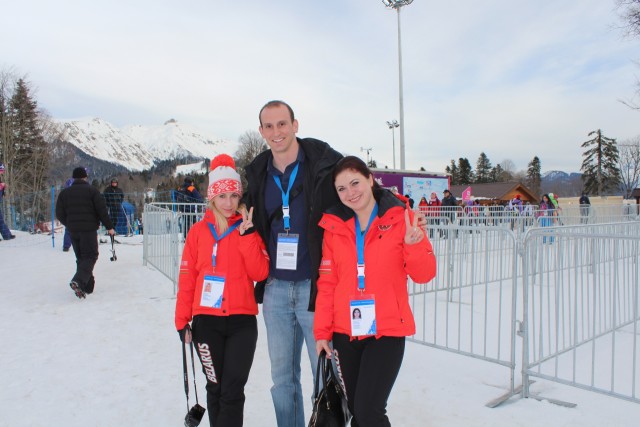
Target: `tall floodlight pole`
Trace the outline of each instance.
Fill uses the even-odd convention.
[[[372,148],[365,148],[361,147],[361,151],[364,152],[366,152],[367,158],[367,163],[366,161],[367,166],[370,166],[370,161],[369,157],[370,153],[372,150]]]
[[[388,126],[392,131],[393,152],[393,167],[395,170],[396,166],[396,161],[395,140],[395,128],[399,127],[399,125],[398,121],[394,120],[392,121],[388,121],[386,122]]]
[[[400,168],[404,170],[405,168],[405,159],[404,120],[403,93],[402,63],[401,42],[401,28],[400,11],[401,7],[411,4],[414,0],[382,0],[383,4],[388,8],[394,9],[397,11],[398,25],[398,52],[399,74],[399,103],[400,151]]]

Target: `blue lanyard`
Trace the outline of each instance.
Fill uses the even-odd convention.
[[[299,167],[299,163],[297,163],[291,174],[289,178],[288,187],[286,192],[283,190],[280,177],[274,175],[273,177],[276,184],[281,191],[282,197],[282,203],[284,226],[284,228],[287,232],[290,228],[290,220],[289,203],[289,199],[290,191],[294,183]]]
[[[218,243],[221,240],[229,234],[239,226],[242,220],[238,220],[235,224],[231,225],[219,238],[214,226],[210,223],[207,224],[214,238],[214,244],[212,254],[212,265],[215,269],[216,264],[216,260]]]
[[[357,268],[358,280],[358,288],[361,292],[365,289],[364,262],[364,239],[367,232],[377,214],[378,210],[378,204],[376,203],[374,207],[370,216],[368,224],[364,232],[361,232],[360,225],[357,215],[355,215],[355,229],[356,241],[358,260]]]

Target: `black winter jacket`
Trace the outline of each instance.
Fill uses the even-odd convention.
[[[323,141],[311,138],[296,138],[305,155],[305,172],[303,188],[306,211],[309,215],[308,230],[308,248],[311,261],[311,292],[308,310],[315,311],[315,300],[317,293],[317,285],[318,271],[322,254],[322,241],[323,231],[318,225],[324,211],[329,207],[340,202],[333,184],[332,173],[335,165],[343,156]],[[254,226],[261,236],[264,242],[268,242],[270,234],[270,225],[265,206],[265,190],[268,163],[273,157],[271,151],[267,150],[258,155],[245,169],[248,182],[248,188],[245,198],[247,209],[254,207]],[[257,284],[255,290],[256,301],[262,304],[264,292],[265,280]]]
[[[122,188],[109,186],[105,188],[103,193],[105,201],[108,207],[112,207],[118,210],[123,201],[124,197],[124,193]]]
[[[61,223],[66,226],[70,232],[93,231],[98,229],[101,222],[108,229],[114,228],[108,214],[104,198],[100,192],[86,181],[82,179],[76,179],[71,186],[62,190],[59,195],[55,206],[56,216]]]

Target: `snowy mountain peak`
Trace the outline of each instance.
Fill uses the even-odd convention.
[[[568,178],[569,176],[566,172],[554,170],[552,170],[546,172],[542,174],[542,177],[549,180],[564,179]]]
[[[163,125],[153,126],[132,125],[118,128],[99,118],[88,118],[59,122],[64,127],[66,140],[87,154],[101,160],[120,165],[132,171],[139,171],[151,168],[157,162],[191,157],[202,158],[211,158],[218,154],[232,152],[234,143],[217,138],[204,136],[200,131],[188,125],[180,124],[173,118],[166,121]]]

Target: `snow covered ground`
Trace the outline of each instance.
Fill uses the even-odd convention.
[[[61,235],[56,235],[56,247],[52,248],[51,237],[17,232],[17,239],[0,242],[0,311],[3,321],[0,337],[0,426],[182,426],[186,408],[182,379],[181,344],[173,326],[174,296],[171,282],[152,268],[142,266],[142,236],[118,237],[122,244],[116,246],[118,260],[110,263],[110,245],[100,245],[101,256],[95,268],[96,291],[85,300],[78,300],[68,286],[75,265],[73,253],[61,252]],[[637,426],[640,415],[640,405],[536,379],[532,390],[548,397],[576,403],[577,407],[567,408],[531,399],[512,399],[498,408],[490,409],[483,405],[504,392],[509,380],[507,368],[408,342],[405,360],[388,405],[390,420],[394,426],[491,426],[495,427],[530,426],[561,427]],[[246,391],[245,426],[276,426],[271,403],[269,365],[263,321],[259,319],[260,335],[254,364]],[[309,396],[312,390],[309,368],[304,364],[303,388]],[[205,404],[204,375],[198,371],[199,401]],[[310,398],[305,409],[308,418],[310,412]],[[206,415],[201,426],[209,426]],[[190,405],[194,403],[192,391]]]

